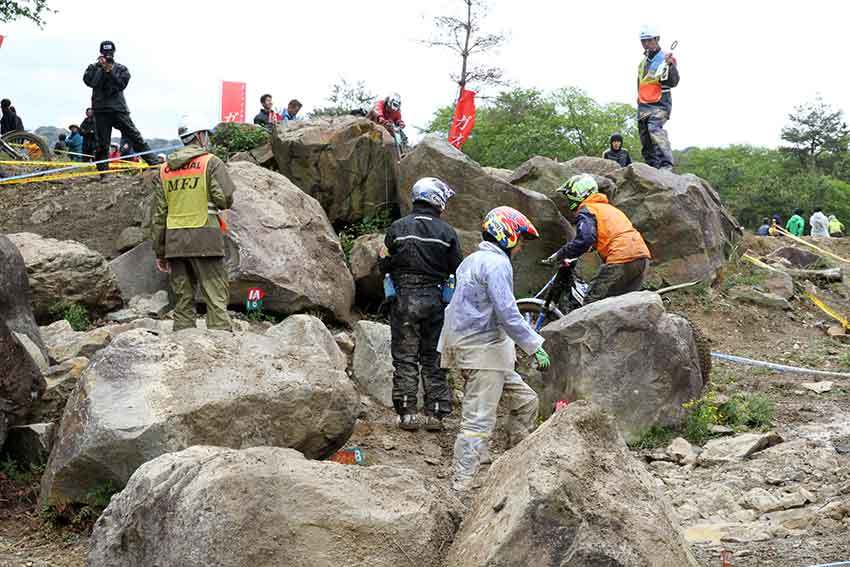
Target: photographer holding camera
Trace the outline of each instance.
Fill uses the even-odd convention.
[[[131,75],[126,67],[114,61],[115,45],[112,41],[103,41],[100,45],[100,55],[95,63],[88,66],[83,77],[84,83],[92,89],[92,108],[95,118],[96,138],[95,161],[107,159],[111,141],[112,129],[117,129],[131,144],[134,152],[150,151],[149,147],[132,121],[123,93],[129,82]],[[150,165],[157,165],[161,161],[154,154],[148,154],[142,157]],[[97,164],[99,170],[108,170],[108,163]]]

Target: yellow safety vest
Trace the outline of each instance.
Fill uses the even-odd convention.
[[[173,170],[165,164],[161,167],[160,174],[163,189],[168,206],[167,229],[201,228],[207,224],[208,220],[207,167],[211,154],[204,154],[193,159],[182,166]]]

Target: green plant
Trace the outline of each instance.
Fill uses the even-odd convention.
[[[628,443],[629,447],[633,449],[652,449],[668,445],[678,434],[675,429],[667,426],[658,425],[654,425],[640,433],[636,439]]]
[[[226,161],[232,155],[238,152],[249,151],[269,141],[270,137],[268,131],[261,127],[249,124],[225,123],[218,126],[212,136],[213,151],[217,156]]]
[[[350,261],[350,257],[354,242],[358,238],[363,235],[383,232],[391,224],[392,220],[389,211],[383,210],[373,216],[365,217],[362,221],[348,225],[339,231],[339,239],[347,262]]]
[[[71,326],[74,331],[85,331],[91,328],[91,322],[88,310],[82,305],[75,303],[68,303],[69,302],[58,302],[49,308],[49,312],[55,320],[65,319]]]
[[[838,361],[841,367],[845,369],[850,369],[850,350],[847,350],[841,354]]]
[[[261,309],[250,311],[244,316],[248,321],[257,323],[264,322],[268,322],[274,324],[278,323],[283,319],[275,314],[265,312]]]
[[[756,394],[738,393],[728,399],[720,398],[714,390],[710,390],[701,398],[682,405],[688,412],[684,430],[685,437],[694,443],[699,444],[703,443],[714,435],[712,431],[713,426],[721,425],[731,427],[736,430],[757,429],[766,429],[772,426],[775,410],[774,403],[762,395]]]

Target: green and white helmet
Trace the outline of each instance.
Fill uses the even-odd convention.
[[[569,206],[571,210],[575,210],[585,199],[599,191],[597,183],[592,175],[586,174],[580,174],[572,177],[555,191],[563,194],[569,202]]]

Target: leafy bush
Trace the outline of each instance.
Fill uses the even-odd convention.
[[[380,233],[386,230],[392,222],[389,211],[385,210],[374,216],[364,218],[361,222],[348,225],[339,231],[339,237],[342,248],[347,261],[350,261],[350,256],[354,241],[361,236],[368,234]]]
[[[652,449],[666,446],[679,434],[674,428],[658,425],[654,425],[647,429],[640,434],[637,440],[629,443],[629,447],[633,449]]]
[[[212,136],[213,152],[222,159],[227,160],[232,155],[238,152],[249,151],[269,141],[270,137],[268,131],[258,125],[235,123],[225,123],[217,126]]]
[[[684,404],[685,409],[689,411],[685,427],[685,436],[693,443],[701,444],[713,436],[711,429],[716,425],[728,426],[738,431],[750,429],[766,429],[772,426],[775,410],[775,404],[762,395],[741,393],[736,394],[729,399],[720,400],[713,390],[701,398]]]
[[[74,331],[85,331],[91,328],[92,325],[88,311],[84,306],[75,303],[59,302],[49,308],[49,313],[57,320],[65,319],[71,326]]]

